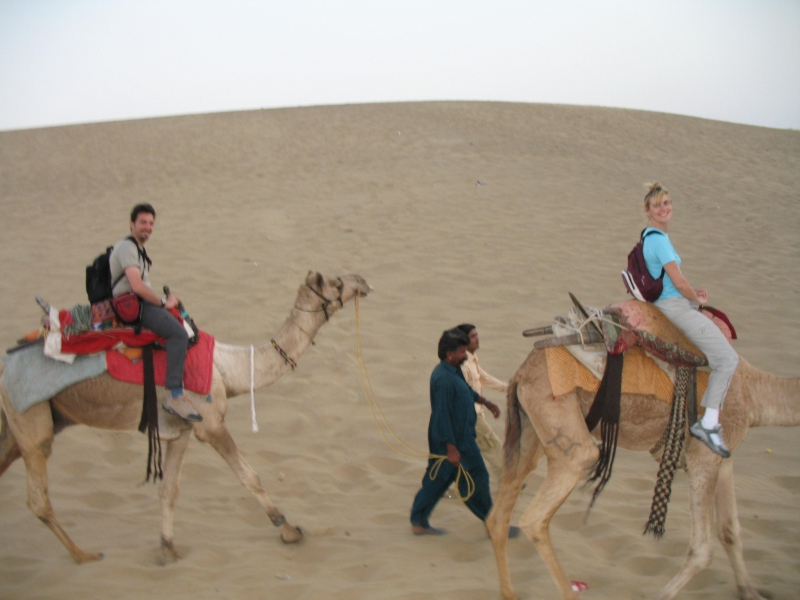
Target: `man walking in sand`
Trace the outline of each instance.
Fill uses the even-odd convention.
[[[130,214],[130,228],[131,236],[120,241],[115,245],[109,260],[113,285],[112,293],[114,297],[131,292],[137,295],[142,306],[140,323],[142,327],[151,331],[166,339],[167,368],[165,384],[168,394],[162,408],[167,412],[189,421],[202,421],[202,417],[193,408],[183,389],[183,374],[188,342],[188,335],[182,324],[168,311],[178,305],[179,299],[171,294],[164,298],[160,297],[152,290],[148,275],[151,263],[144,246],[153,232],[156,214],[151,204],[137,204]]]
[[[489,475],[475,439],[476,414],[472,404],[477,403],[488,408],[497,419],[501,410],[493,403],[482,397],[466,383],[459,367],[467,358],[468,337],[458,329],[454,328],[443,333],[438,343],[438,355],[441,362],[434,368],[430,380],[431,414],[428,431],[429,450],[431,455],[446,456],[432,479],[432,470],[437,463],[437,458],[429,459],[420,490],[415,497],[410,516],[412,531],[415,535],[441,535],[444,531],[431,526],[428,519],[439,500],[456,478],[460,465],[471,477],[474,482],[474,491],[465,504],[478,518],[485,521],[492,507],[492,502],[489,487]],[[463,476],[459,481],[459,491],[462,496],[467,496],[467,483]],[[518,528],[512,528],[510,536],[516,536],[519,532]]]
[[[480,366],[476,353],[480,346],[478,332],[474,325],[465,323],[456,327],[468,336],[467,357],[461,367],[465,380],[474,391],[481,395],[483,385],[489,388],[505,394],[508,390],[508,385],[489,374]],[[491,427],[486,419],[483,405],[475,403],[475,409],[477,414],[476,429],[476,441],[485,461],[491,468],[497,482],[501,481],[503,469],[502,442]]]

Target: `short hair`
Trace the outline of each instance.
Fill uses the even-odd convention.
[[[657,182],[650,184],[645,184],[647,191],[644,200],[644,212],[648,211],[652,206],[656,206],[660,204],[664,196],[669,194],[668,190],[662,186],[659,182]]]
[[[152,215],[155,220],[156,216],[156,212],[152,205],[148,203],[143,203],[135,205],[131,212],[130,218],[131,222],[135,222],[137,219],[139,214],[143,213],[147,213]]]
[[[455,327],[465,333],[468,337],[472,330],[477,329],[475,325],[467,323],[463,323]]]
[[[466,334],[457,328],[455,328],[444,331],[438,343],[438,356],[440,360],[445,360],[447,352],[451,352],[456,351],[460,346],[469,346],[469,340]]]

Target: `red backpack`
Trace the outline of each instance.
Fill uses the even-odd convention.
[[[628,269],[621,272],[623,281],[629,293],[641,301],[653,302],[657,300],[663,291],[663,279],[665,272],[663,268],[658,278],[653,278],[647,269],[643,251],[644,241],[647,236],[654,233],[664,234],[659,229],[652,229],[646,233],[643,229],[639,242],[633,247],[628,256]]]

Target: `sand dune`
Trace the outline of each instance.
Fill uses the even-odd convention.
[[[781,375],[800,376],[800,133],[637,111],[543,105],[484,103],[416,103],[271,110],[0,132],[0,311],[0,336],[6,347],[39,322],[36,294],[65,309],[85,300],[83,267],[106,246],[127,234],[127,214],[135,202],[151,201],[158,211],[156,234],[148,244],[154,284],[170,284],[201,327],[228,344],[263,343],[280,326],[307,271],[361,274],[376,290],[362,305],[362,341],[369,374],[380,403],[398,435],[415,448],[425,448],[429,381],[440,331],[463,321],[476,322],[482,335],[481,364],[499,378],[510,378],[532,347],[519,333],[567,311],[569,290],[589,305],[604,306],[625,296],[619,273],[643,223],[640,208],[644,182],[660,179],[677,202],[671,232],[690,282],[709,288],[712,303],[726,310],[739,331],[738,352],[756,366]],[[493,554],[482,525],[455,500],[443,500],[432,519],[451,533],[437,540],[412,537],[407,516],[425,465],[388,449],[374,424],[357,377],[355,312],[350,304],[326,326],[296,372],[256,395],[260,432],[252,435],[247,397],[231,400],[227,421],[238,444],[283,512],[308,533],[301,545],[284,546],[258,504],[210,447],[191,441],[174,525],[180,563],[160,564],[158,488],[142,484],[148,442],[142,434],[73,428],[57,436],[49,466],[51,499],[62,524],[81,547],[106,554],[98,563],[77,566],[54,536],[26,508],[25,466],[18,460],[0,480],[0,598],[84,600],[88,598],[385,599],[479,599],[499,597]],[[620,451],[611,481],[586,521],[588,494],[576,490],[553,520],[553,539],[569,577],[588,582],[590,598],[652,598],[682,563],[689,536],[686,476],[677,474],[663,541],[642,537],[658,466],[647,455]],[[776,600],[796,598],[800,589],[800,446],[794,429],[754,429],[735,453],[737,491],[749,571],[764,595]],[[556,590],[530,542],[524,538],[510,543],[512,576],[521,598],[556,598]],[[731,567],[718,544],[713,564],[687,587],[681,598],[735,598]],[[527,507],[546,471],[544,465],[531,477],[517,510]]]

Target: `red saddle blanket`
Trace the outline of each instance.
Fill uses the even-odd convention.
[[[200,330],[197,343],[188,350],[184,370],[184,388],[193,392],[201,394],[208,394],[211,389],[215,338]],[[116,350],[106,350],[106,357],[107,368],[110,375],[117,380],[142,385],[144,381],[143,364],[141,359],[131,360]],[[154,368],[156,385],[163,386],[165,381],[166,373],[166,350],[158,350],[153,353]]]

